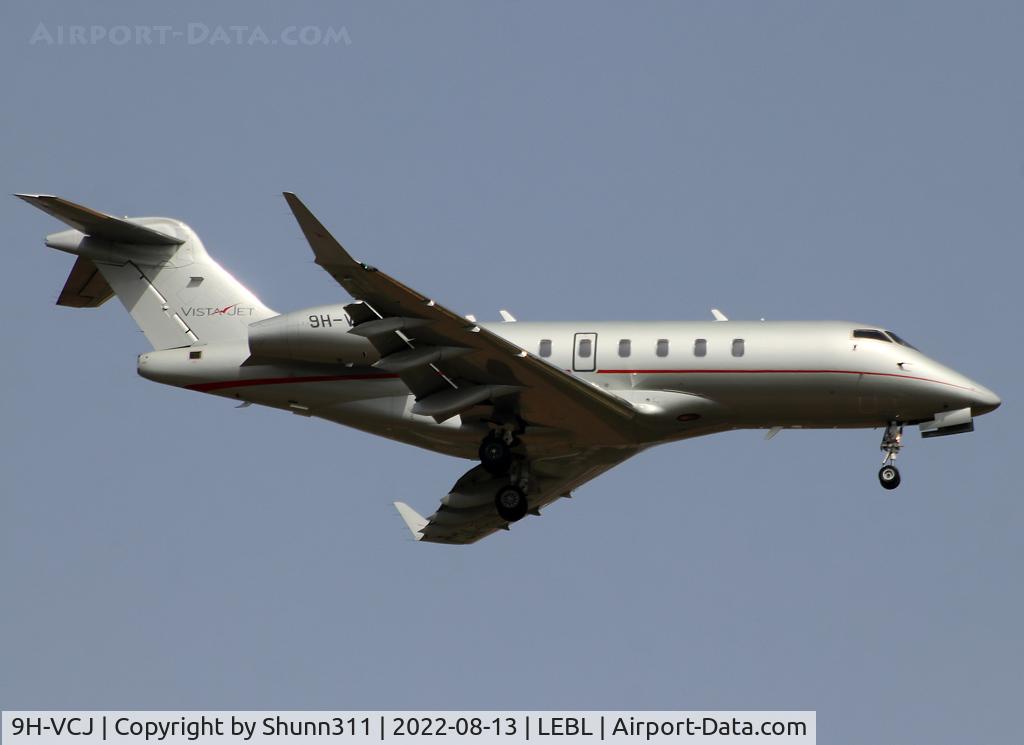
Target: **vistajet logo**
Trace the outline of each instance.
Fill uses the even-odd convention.
[[[184,306],[180,308],[181,313],[183,317],[233,316],[251,316],[254,311],[254,307],[250,306],[241,306],[238,302],[224,307],[206,307]]]

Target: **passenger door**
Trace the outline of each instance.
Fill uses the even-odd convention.
[[[597,333],[576,333],[574,337],[573,362],[573,370],[577,372],[592,372],[596,371],[596,351]]]

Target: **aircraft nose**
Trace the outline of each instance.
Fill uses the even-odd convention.
[[[988,413],[998,408],[1001,404],[1001,400],[999,396],[989,389],[976,383],[973,387],[974,391],[972,406],[971,407],[975,416]]]

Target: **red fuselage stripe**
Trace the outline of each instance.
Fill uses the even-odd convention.
[[[964,390],[972,390],[967,387],[939,380],[902,374],[864,371],[813,369],[603,369],[596,372],[600,374],[829,374],[862,375],[899,378],[945,385]],[[231,380],[192,384],[186,387],[193,390],[204,392],[240,387],[263,386],[287,384],[398,379],[399,375],[391,373],[366,373],[368,374],[301,376]]]
[[[602,369],[597,372],[604,374],[836,374],[892,377],[946,385],[964,390],[973,390],[970,388],[939,380],[903,374],[863,371],[820,369]]]

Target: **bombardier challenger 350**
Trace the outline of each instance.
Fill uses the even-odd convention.
[[[164,217],[117,218],[51,195],[15,195],[71,227],[46,237],[45,245],[77,256],[57,303],[67,307],[97,307],[116,294],[154,348],[138,357],[139,375],[168,385],[321,418],[445,454],[477,461],[452,487],[434,513],[425,518],[402,501],[394,504],[416,540],[455,544],[473,543],[540,510],[640,451],[659,444],[735,429],[766,429],[769,437],[786,428],[883,428],[880,485],[893,490],[902,480],[895,464],[905,426],[917,425],[925,438],[973,431],[975,417],[995,410],[1002,402],[991,390],[927,356],[883,326],[841,321],[731,322],[717,309],[707,322],[519,322],[504,309],[501,323],[486,324],[459,314],[349,254],[293,193],[283,194],[316,258],[353,300],[277,314],[214,262],[189,225]]]

